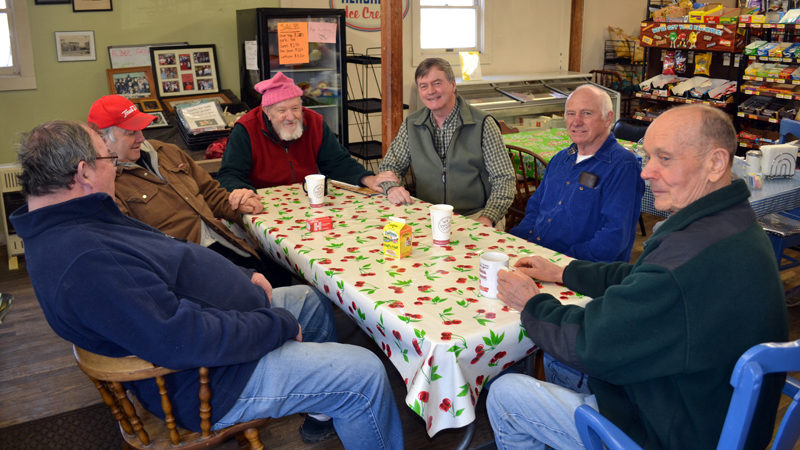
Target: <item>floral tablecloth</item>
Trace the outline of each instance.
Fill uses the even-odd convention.
[[[407,387],[406,404],[424,420],[430,437],[442,429],[463,427],[474,421],[474,406],[479,393],[490,379],[535,349],[521,325],[519,313],[505,306],[499,300],[480,297],[479,292],[479,254],[490,249],[508,254],[512,267],[517,257],[539,255],[566,266],[570,258],[461,216],[454,216],[449,247],[437,247],[432,244],[428,203],[417,201],[411,205],[392,205],[383,195],[370,197],[331,186],[323,208],[311,208],[300,184],[258,190],[266,211],[261,214],[244,216],[248,232],[257,239],[264,251],[311,283],[348,314],[376,343],[390,359],[403,378]],[[391,215],[406,219],[413,229],[413,250],[411,256],[397,260],[385,257],[382,250],[382,230]],[[585,304],[589,299],[553,283],[544,283],[540,288],[567,303]],[[330,215],[333,220],[333,230],[307,232],[306,219]]]

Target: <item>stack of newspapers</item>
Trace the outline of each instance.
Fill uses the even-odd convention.
[[[231,131],[223,117],[221,108],[218,102],[214,101],[208,101],[204,102],[182,104],[175,107],[175,112],[178,119],[179,130],[189,150],[199,150],[204,149],[211,143],[223,137],[227,137]]]

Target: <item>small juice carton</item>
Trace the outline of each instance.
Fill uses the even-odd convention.
[[[307,219],[307,230],[313,232],[330,230],[333,228],[332,221],[332,217],[328,216],[318,217],[311,219]]]
[[[384,255],[388,257],[399,258],[410,256],[412,248],[412,230],[410,226],[406,224],[404,219],[394,217],[390,217],[390,220],[383,229],[383,245]]]

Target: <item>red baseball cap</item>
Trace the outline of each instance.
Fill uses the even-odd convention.
[[[117,95],[106,95],[94,102],[90,109],[88,117],[88,122],[93,124],[102,129],[112,126],[116,126],[128,130],[141,130],[148,126],[157,117],[152,115],[141,112],[131,101],[124,97]]]

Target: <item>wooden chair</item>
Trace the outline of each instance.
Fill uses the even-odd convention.
[[[257,428],[266,424],[269,419],[261,419],[239,424],[214,432],[210,431],[211,408],[210,404],[211,394],[208,384],[208,367],[199,367],[200,381],[199,397],[201,401],[198,413],[201,420],[201,432],[194,432],[178,428],[172,413],[172,404],[165,386],[164,376],[177,371],[155,365],[134,356],[115,358],[99,355],[73,345],[74,356],[79,367],[95,385],[104,401],[119,424],[124,439],[129,446],[138,449],[167,449],[179,447],[185,449],[208,448],[236,436],[240,447],[248,444],[251,449],[264,450]],[[165,420],[162,420],[144,409],[132,393],[125,390],[122,382],[153,379],[159,388]]]
[[[506,215],[506,231],[510,230],[520,222],[524,216],[527,202],[531,195],[539,185],[547,165],[547,163],[542,156],[524,148],[512,145],[506,145],[507,150],[516,174],[516,193],[513,201]]]
[[[633,98],[631,94],[623,92],[623,77],[619,72],[608,70],[590,70],[589,73],[592,74],[594,83],[619,92],[620,96],[620,117],[630,117],[631,103]]]

